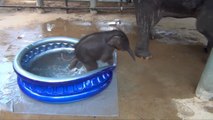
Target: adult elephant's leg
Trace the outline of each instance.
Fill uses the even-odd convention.
[[[159,15],[161,14],[156,12],[155,15],[156,13],[155,17],[156,17],[154,20],[153,24],[151,26],[150,36],[149,36],[151,40],[158,39],[162,38],[162,36],[159,32],[158,34],[156,30],[154,27],[160,20],[162,17]],[[160,11],[159,10],[159,12],[160,12]]]
[[[136,16],[137,25],[138,35],[138,39],[136,43],[135,54],[138,57],[145,57],[143,58],[147,59],[151,57],[151,54],[149,50],[149,42],[151,30],[151,26],[152,27],[154,23],[154,19],[156,18],[157,8],[155,7],[156,3],[152,1],[155,1],[153,0],[134,0]]]

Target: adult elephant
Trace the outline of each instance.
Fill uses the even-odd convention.
[[[151,54],[149,50],[149,41],[152,29],[159,21],[162,17],[174,17],[178,18],[193,17],[197,19],[196,24],[197,30],[201,33],[207,38],[208,42],[207,47],[206,46],[207,50],[211,49],[213,45],[213,0],[132,0],[134,1],[138,31],[138,39],[136,45],[135,51],[135,55],[138,57],[142,57],[146,59],[150,58]]]

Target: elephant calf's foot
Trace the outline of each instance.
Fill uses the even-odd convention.
[[[143,59],[148,60],[152,58],[152,56],[150,52],[144,52],[135,50],[135,55],[140,58],[142,57]]]

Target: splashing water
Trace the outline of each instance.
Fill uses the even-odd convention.
[[[71,69],[69,69],[69,66],[73,58],[74,54],[73,52],[67,51],[59,51],[61,52],[56,52],[43,55],[44,56],[39,57],[32,61],[32,62],[27,70],[32,73],[37,75],[45,77],[58,78],[67,78],[72,77],[74,76],[83,74],[87,72],[86,68],[80,63],[77,64],[75,68]],[[98,61],[98,66],[101,67],[106,66],[109,64]]]

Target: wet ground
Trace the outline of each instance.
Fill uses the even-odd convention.
[[[152,59],[147,61],[142,59],[137,58],[134,62],[127,52],[118,52],[118,67],[117,71],[119,103],[119,117],[113,119],[173,119],[188,118],[200,119],[204,117],[198,115],[199,111],[204,111],[203,115],[207,112],[211,119],[211,112],[213,104],[195,98],[195,90],[201,75],[207,59],[207,54],[204,53],[203,48],[206,43],[206,41],[204,37],[196,31],[194,24],[195,20],[191,18],[185,19],[166,18],[161,21],[156,28],[158,33],[160,33],[161,39],[152,40],[150,44],[150,49],[153,55]],[[94,15],[82,13],[78,14],[66,14],[62,12],[56,13],[50,13],[40,14],[33,12],[4,12],[0,11],[0,40],[0,62],[11,62],[19,49],[31,43],[45,37],[56,36],[65,36],[77,38],[80,38],[90,33],[98,31],[111,30],[117,27],[123,30],[127,35],[130,41],[131,47],[134,48],[137,38],[135,18],[134,14],[115,14],[111,15],[105,14]],[[63,119],[72,119],[77,117],[63,116],[24,115],[5,112],[0,112],[0,117],[2,120],[11,119],[50,119],[54,120]],[[88,117],[88,119],[102,119],[98,117]],[[194,108],[189,105],[198,105],[199,107]]]

